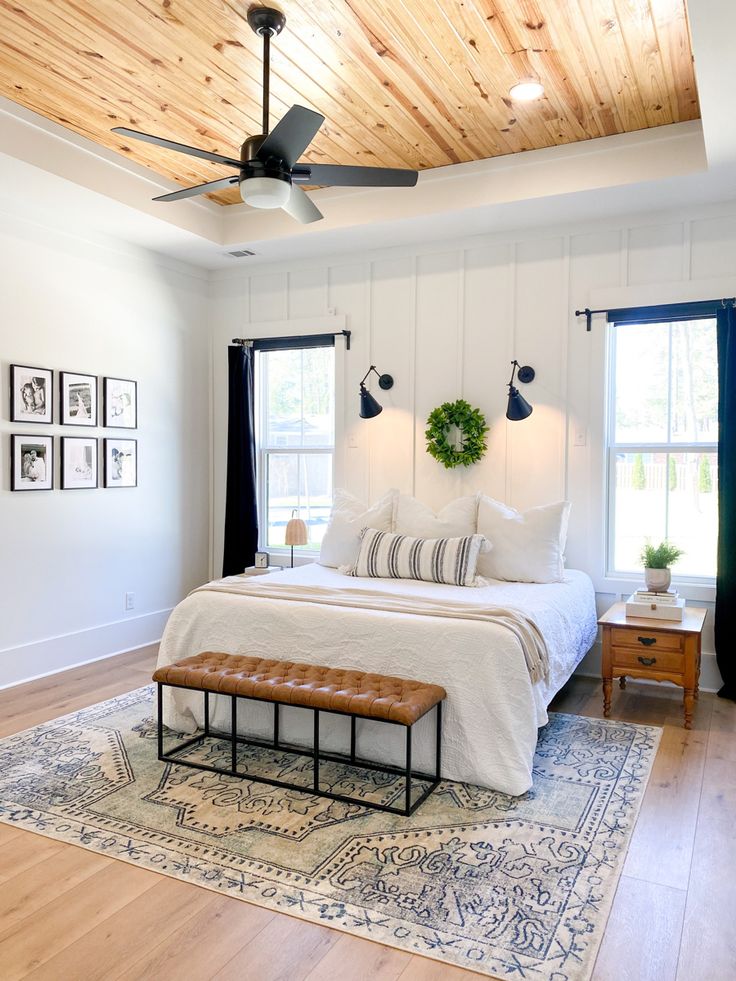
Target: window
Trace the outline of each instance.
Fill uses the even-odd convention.
[[[647,537],[655,544],[665,538],[685,551],[672,573],[689,580],[714,580],[716,569],[717,525],[717,437],[718,382],[715,318],[711,317],[670,322],[617,323],[611,330],[608,431],[608,575],[640,572],[639,554]]]
[[[307,549],[318,550],[325,530],[332,502],[334,446],[335,367],[334,346],[257,350],[256,379],[256,437],[258,460],[258,504],[261,547],[271,549],[284,548],[285,527],[295,508],[310,530]]]

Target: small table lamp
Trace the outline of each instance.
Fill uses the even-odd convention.
[[[286,525],[285,536],[285,544],[291,547],[291,566],[293,569],[294,563],[294,546],[299,546],[306,545],[308,541],[308,530],[305,522],[296,516],[298,510],[294,509],[291,518]]]

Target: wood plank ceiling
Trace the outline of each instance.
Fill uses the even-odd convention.
[[[699,111],[684,0],[284,0],[287,28],[272,44],[271,126],[296,102],[319,111],[327,120],[304,158],[314,162],[431,168],[698,118]],[[115,136],[110,128],[124,125],[222,153],[235,153],[246,135],[260,133],[261,43],[245,22],[248,0],[0,0],[0,94],[185,186],[225,176],[223,167]],[[546,87],[544,99],[527,104],[511,102],[507,93],[520,76],[536,74]],[[223,205],[240,201],[236,189],[212,196]]]

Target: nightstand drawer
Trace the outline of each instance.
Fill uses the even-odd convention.
[[[621,647],[613,646],[611,650],[613,667],[619,668],[634,669],[640,671],[649,670],[682,674],[684,670],[684,657],[680,651],[669,651],[653,649],[647,650],[641,650],[630,647]]]
[[[615,646],[623,646],[631,648],[639,648],[650,653],[654,651],[682,651],[684,647],[684,639],[682,634],[658,630],[637,627],[617,628],[613,627],[611,631],[611,643]]]

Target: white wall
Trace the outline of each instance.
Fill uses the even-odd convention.
[[[328,329],[328,315],[344,316],[353,337],[352,350],[344,356],[346,397],[342,409],[343,434],[337,460],[336,483],[367,499],[394,485],[437,507],[457,494],[480,489],[521,509],[565,497],[573,502],[567,558],[569,566],[583,569],[594,578],[601,610],[632,589],[633,583],[606,579],[603,564],[604,520],[604,477],[605,327],[599,318],[590,334],[572,312],[578,307],[732,296],[736,291],[736,204],[697,212],[626,218],[608,223],[484,237],[279,266],[247,268],[246,259],[237,271],[213,274],[214,460],[215,490],[213,502],[214,573],[220,573],[224,496],[224,453],[226,424],[225,351],[229,338],[289,330]],[[428,412],[444,400],[464,397],[484,411],[490,424],[488,455],[473,468],[447,472],[426,453],[423,433]],[[535,367],[538,377],[522,391],[534,406],[533,416],[521,423],[508,423],[504,417],[510,362],[514,357]],[[371,362],[395,376],[395,388],[379,396],[385,411],[372,421],[358,419],[357,382]],[[681,587],[690,600],[712,608],[713,589]],[[712,653],[704,662],[703,687],[719,684]],[[713,651],[711,617],[703,649]],[[582,433],[586,445],[576,445],[575,434]],[[585,668],[596,671],[594,657]]]
[[[169,609],[208,574],[209,454],[209,338],[207,330],[207,284],[204,274],[114,242],[85,240],[79,230],[67,235],[2,214],[0,218],[0,547],[0,686],[157,640]],[[138,438],[138,488],[61,491],[59,487],[59,435],[109,436],[110,431],[58,426],[58,374],[55,378],[53,427],[9,422],[9,363],[132,378],[139,382],[139,430],[128,435]],[[55,437],[56,489],[51,492],[10,492],[10,433],[52,433]],[[135,593],[135,610],[124,612],[124,593]]]

